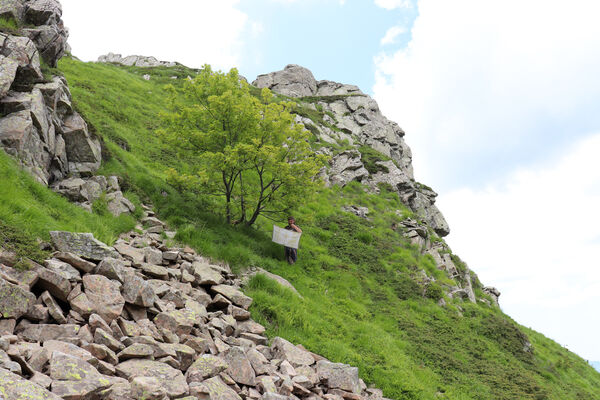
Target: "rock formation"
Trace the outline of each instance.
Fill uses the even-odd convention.
[[[248,309],[253,300],[239,290],[242,279],[233,274],[227,265],[210,262],[189,248],[168,247],[160,234],[165,226],[147,207],[143,222],[147,227],[122,235],[112,248],[98,241],[90,233],[50,232],[56,253],[42,265],[34,264],[25,277],[21,272],[0,263],[0,392],[5,399],[133,400],[144,399],[299,400],[383,400],[381,390],[368,388],[359,377],[357,368],[329,361],[281,338],[274,338],[270,344],[264,334],[265,328],[251,319]],[[283,278],[256,269],[251,273],[262,273],[294,290]],[[172,238],[175,232],[166,232]]]
[[[331,156],[331,166],[323,175],[327,184],[336,184],[345,185],[352,181],[361,181],[377,191],[377,185],[383,183],[391,185],[397,192],[407,206],[411,209],[442,237],[449,234],[449,228],[443,216],[435,205],[436,192],[414,181],[411,150],[404,141],[404,132],[399,126],[382,115],[375,100],[361,92],[358,87],[324,80],[318,82],[309,70],[297,65],[287,65],[284,70],[258,76],[253,85],[261,88],[266,87],[279,94],[300,99],[306,97],[307,106],[324,113],[323,123],[299,115],[297,120],[316,133],[317,137],[323,144],[321,151]],[[359,146],[370,146],[390,161],[377,161],[379,171],[372,173],[366,169],[359,150]],[[335,153],[326,144],[339,144],[344,142],[356,148],[353,150],[345,150]]]
[[[101,148],[99,140],[90,133],[84,120],[73,108],[69,89],[64,78],[57,76],[45,76],[42,70],[42,61],[53,67],[66,51],[68,34],[61,19],[62,11],[59,1],[54,0],[12,0],[1,2],[0,15],[11,18],[20,28],[18,34],[0,32],[0,146],[12,155],[42,183],[48,184],[69,176],[89,176],[99,168],[101,160]]]
[[[120,54],[109,53],[99,57],[97,62],[106,63],[111,63],[126,66],[149,67],[173,67],[179,65],[179,64],[175,62],[159,61],[155,57],[151,56],[144,56],[132,55],[124,57]]]
[[[412,244],[419,246],[423,252],[431,255],[439,269],[445,270],[449,277],[456,280],[460,286],[446,288],[450,297],[457,296],[473,302],[477,301],[473,286],[473,274],[463,262],[459,269],[450,255],[451,251],[441,238],[447,236],[450,231],[448,224],[435,204],[437,194],[430,188],[414,180],[411,151],[404,141],[404,131],[394,122],[382,115],[375,100],[362,92],[358,87],[324,80],[318,82],[309,70],[297,65],[287,65],[284,70],[258,76],[252,85],[262,88],[266,87],[278,94],[296,99],[305,107],[322,115],[322,120],[316,120],[299,110],[296,120],[312,132],[317,138],[318,151],[331,157],[329,167],[322,171],[321,175],[327,185],[339,185],[344,186],[353,181],[359,181],[374,192],[378,192],[382,184],[395,190],[402,201],[414,214],[417,219],[408,219],[395,229],[401,229]],[[355,205],[343,210],[367,219],[368,209]],[[362,152],[365,147],[373,149],[380,155],[368,165]],[[490,295],[496,304],[500,292],[493,288],[487,288],[483,291]]]

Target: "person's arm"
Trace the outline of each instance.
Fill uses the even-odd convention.
[[[302,233],[302,231],[299,227],[294,224],[291,224],[291,226],[296,232],[301,233]]]

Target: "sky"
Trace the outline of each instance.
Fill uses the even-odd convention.
[[[377,100],[384,114],[406,130],[405,142],[412,148],[416,179],[434,188],[439,194],[437,203],[453,231],[446,239],[455,253],[468,263],[484,283],[501,290],[500,304],[503,310],[521,324],[537,330],[588,360],[600,360],[600,260],[600,111],[600,24],[595,22],[600,12],[600,3],[589,0],[305,0],[140,0],[116,1],[62,0],[65,21],[74,55],[88,62],[107,52],[148,55],[198,68],[206,62],[223,71],[235,66],[250,82],[259,74],[282,69],[286,64],[299,64],[311,69],[316,78],[355,84]]]

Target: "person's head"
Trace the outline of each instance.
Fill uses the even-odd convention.
[[[295,218],[293,216],[289,216],[288,219],[288,224],[294,224],[295,222]]]

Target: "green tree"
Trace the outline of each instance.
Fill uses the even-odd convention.
[[[169,88],[171,92],[170,111],[162,116],[162,129],[158,132],[177,154],[180,162],[168,171],[169,182],[183,189],[190,189],[197,193],[223,196],[225,205],[225,216],[228,222],[254,224],[260,215],[273,219],[279,218],[312,190],[316,183],[315,176],[325,163],[325,157],[314,154],[308,141],[310,135],[301,124],[296,124],[291,113],[293,103],[275,101],[274,95],[267,89],[263,89],[259,97],[252,95],[249,85],[239,77],[238,71],[234,69],[227,73],[213,71],[206,65],[194,80],[187,81],[181,89]]]

